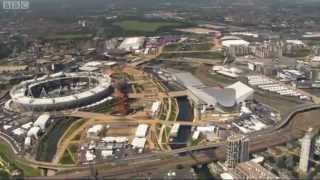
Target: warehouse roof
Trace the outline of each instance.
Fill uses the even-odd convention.
[[[205,87],[205,86],[198,78],[194,77],[191,73],[187,72],[183,72],[179,73],[174,73],[173,75],[176,80],[183,85],[187,87],[189,86],[196,87]]]
[[[209,95],[215,98],[218,104],[224,107],[233,107],[236,103],[236,93],[234,89],[227,88],[223,89],[208,87],[210,88],[204,88],[203,91],[207,93]]]
[[[238,40],[224,40],[222,41],[222,45],[226,47],[234,46],[245,45],[243,46],[248,46],[249,44],[250,43],[246,41],[241,39],[236,39]]]

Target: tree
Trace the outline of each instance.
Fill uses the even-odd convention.
[[[287,169],[288,169],[292,170],[294,167],[296,163],[295,162],[293,156],[290,156],[286,158],[285,162]]]
[[[284,156],[281,157],[275,160],[275,165],[279,168],[286,168],[286,161],[285,163],[286,157]]]

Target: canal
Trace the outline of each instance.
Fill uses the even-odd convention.
[[[177,100],[179,109],[179,113],[177,117],[177,120],[180,121],[192,121],[193,119],[193,111],[191,106],[187,98],[188,97],[178,97]],[[182,148],[186,146],[191,135],[191,127],[189,126],[180,126],[177,136],[171,141],[170,145],[172,149]]]
[[[177,119],[179,121],[193,121],[194,117],[193,110],[187,98],[188,97],[178,97],[177,100],[179,109],[179,113]],[[173,149],[181,148],[186,147],[188,142],[191,137],[191,127],[189,126],[180,126],[177,136],[171,141],[170,146]],[[198,177],[198,179],[211,179],[213,178],[210,173],[206,165],[204,165],[200,167],[195,166],[194,169]]]

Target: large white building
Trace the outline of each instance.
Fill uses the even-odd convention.
[[[232,46],[248,46],[250,43],[238,37],[234,36],[225,36],[221,38],[221,42],[224,47],[228,47],[228,48]]]
[[[119,49],[125,50],[128,51],[134,51],[142,49],[145,42],[145,37],[129,37],[131,38],[127,38],[120,44]]]
[[[227,88],[234,89],[236,94],[236,101],[237,103],[244,102],[246,100],[251,99],[253,98],[254,90],[245,84],[239,81],[235,83],[227,87]]]
[[[45,114],[40,115],[34,123],[33,126],[37,126],[41,128],[41,130],[45,130],[46,126],[47,123],[50,118],[50,115],[47,113],[43,113]]]

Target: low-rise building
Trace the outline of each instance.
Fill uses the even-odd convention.
[[[239,179],[249,179],[247,180],[254,179],[267,179],[272,180],[279,179],[279,177],[274,174],[266,169],[262,166],[252,161],[249,161],[238,164],[232,171],[231,169],[231,174],[233,174],[236,176],[234,177],[239,177]]]

